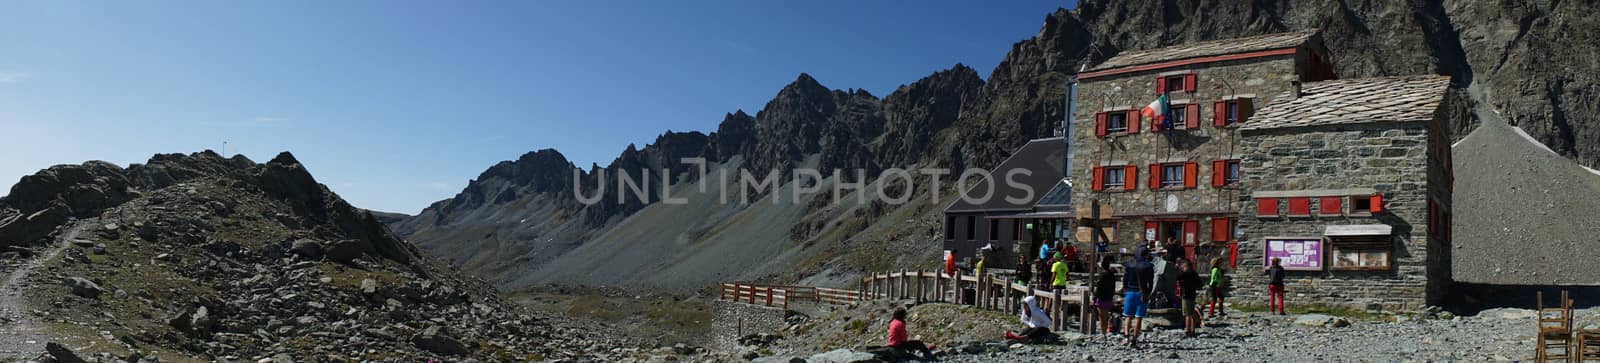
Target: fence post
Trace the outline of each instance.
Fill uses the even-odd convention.
[[[922,270],[918,269],[916,272],[915,280],[916,288],[916,302],[923,302],[926,296],[922,276]]]
[[[1052,330],[1061,331],[1061,327],[1065,326],[1064,319],[1062,306],[1061,291],[1062,289],[1056,289],[1054,292],[1054,296],[1052,306],[1053,316],[1055,316],[1054,322],[1057,327]]]
[[[772,306],[774,291],[774,287],[766,287],[766,306]]]
[[[1088,290],[1083,290],[1080,301],[1081,305],[1079,317],[1080,327],[1080,333],[1087,335],[1091,332],[1092,318],[1090,318],[1089,309],[1091,303],[1091,299]]]

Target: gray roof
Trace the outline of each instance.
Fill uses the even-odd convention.
[[[1383,122],[1425,122],[1433,119],[1449,85],[1449,76],[1426,75],[1336,80],[1303,84],[1302,96],[1295,98],[1286,93],[1277,97],[1242,125],[1241,130],[1254,130],[1295,127]]]
[[[991,178],[985,179],[974,177],[968,180],[979,180],[961,193],[981,203],[971,203],[959,197],[945,209],[945,213],[978,212],[1023,212],[1033,210],[1036,203],[1043,199],[1064,176],[1063,170],[1066,153],[1066,143],[1061,137],[1031,140],[1018,149],[998,166],[990,170]],[[1028,175],[1017,174],[1014,180],[1018,181],[1015,186],[1005,181],[1008,172],[1017,169],[1025,169],[1032,172]],[[983,200],[983,195],[992,183],[994,192],[990,198]],[[1024,199],[1022,203],[1014,203],[1007,200],[1007,196]],[[1024,188],[1032,188],[1031,198],[1028,194]],[[954,175],[959,178],[961,171],[953,171]]]
[[[1270,34],[1248,37],[1189,43],[1150,50],[1128,51],[1120,53],[1090,69],[1094,71],[1193,58],[1241,53],[1297,47],[1305,43],[1318,33],[1316,29],[1301,31]]]

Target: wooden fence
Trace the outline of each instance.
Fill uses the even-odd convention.
[[[1080,332],[1089,333],[1093,325],[1089,289],[1085,286],[1070,286],[1065,289],[1043,291],[988,274],[976,275],[957,273],[952,275],[937,271],[903,271],[873,274],[862,278],[856,290],[800,286],[763,285],[743,283],[721,283],[721,299],[774,307],[788,308],[791,301],[836,304],[850,304],[871,299],[914,299],[919,302],[947,302],[1006,312],[1019,313],[1023,297],[1035,296],[1054,323],[1052,331],[1063,331],[1070,326],[1069,320],[1078,322]],[[1074,319],[1068,319],[1074,314],[1078,316]]]

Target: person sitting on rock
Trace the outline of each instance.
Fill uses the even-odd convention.
[[[914,359],[933,360],[934,356],[930,348],[923,342],[916,340],[907,340],[908,333],[904,323],[908,312],[903,308],[896,308],[889,324],[887,345],[895,359]],[[920,353],[921,357],[916,356]]]
[[[1039,307],[1037,297],[1033,296],[1028,296],[1023,299],[1024,304],[1021,308],[1021,318],[1023,322],[1028,328],[1024,330],[1019,334],[1015,334],[1008,330],[1004,333],[1007,340],[1036,342],[1050,334],[1050,327],[1053,323],[1048,314]]]

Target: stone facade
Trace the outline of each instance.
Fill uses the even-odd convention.
[[[1147,228],[1156,227],[1158,239],[1174,238],[1187,242],[1189,234],[1193,232],[1194,256],[1203,263],[1226,252],[1228,240],[1213,241],[1232,232],[1214,233],[1214,226],[1228,226],[1241,208],[1242,193],[1237,183],[1213,186],[1215,161],[1239,160],[1244,143],[1236,124],[1222,127],[1214,126],[1214,102],[1245,99],[1254,108],[1260,108],[1292,89],[1292,82],[1307,80],[1312,45],[1304,45],[1295,53],[1157,69],[1084,79],[1078,84],[1072,130],[1074,163],[1071,175],[1076,182],[1073,200],[1082,206],[1095,199],[1114,208],[1118,224],[1110,245],[1111,249],[1132,248],[1145,239]],[[1195,128],[1180,127],[1168,133],[1151,131],[1153,120],[1140,117],[1137,132],[1115,133],[1102,137],[1097,134],[1099,113],[1137,112],[1157,98],[1155,81],[1159,77],[1180,76],[1193,73],[1194,92],[1174,92],[1167,94],[1176,114],[1188,105],[1196,105],[1198,118]],[[1194,188],[1170,187],[1151,190],[1152,164],[1193,163]],[[1121,167],[1132,166],[1132,170],[1124,173],[1125,182],[1135,183],[1132,190],[1110,189],[1096,191],[1090,185],[1097,180],[1093,175],[1097,167]],[[1214,224],[1215,219],[1228,219]]]
[[[1329,225],[1386,225],[1392,227],[1389,268],[1385,270],[1338,270],[1325,263],[1322,271],[1290,271],[1286,282],[1290,303],[1311,301],[1321,305],[1336,305],[1358,308],[1407,309],[1441,302],[1449,287],[1449,244],[1441,231],[1429,229],[1437,221],[1434,213],[1448,212],[1449,198],[1448,151],[1448,136],[1442,134],[1441,122],[1375,123],[1247,130],[1242,131],[1243,180],[1239,228],[1245,237],[1239,245],[1235,295],[1250,301],[1266,302],[1265,237],[1297,237],[1323,240],[1326,256],[1332,241],[1323,237]],[[1293,192],[1309,197],[1311,216],[1292,217],[1284,210],[1277,216],[1259,216],[1255,198],[1278,199],[1281,207]],[[1366,198],[1366,194],[1381,195],[1381,212],[1364,213],[1351,208],[1351,197]],[[1338,197],[1342,214],[1320,213],[1322,197]]]

